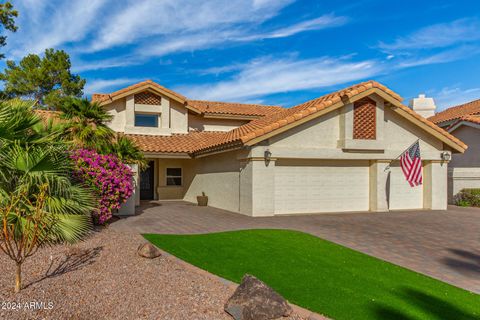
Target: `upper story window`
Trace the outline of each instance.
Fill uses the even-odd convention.
[[[134,98],[134,102],[135,104],[152,105],[161,105],[161,97],[153,93],[146,91],[143,92],[135,94]]]
[[[181,186],[182,184],[182,169],[180,168],[167,168],[166,171],[166,185],[169,186]]]
[[[138,127],[158,127],[158,118],[159,118],[158,114],[151,114],[135,113],[135,126]]]
[[[364,98],[354,103],[353,114],[353,139],[359,139],[376,140],[376,102],[368,98]]]

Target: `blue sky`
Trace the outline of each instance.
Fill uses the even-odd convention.
[[[13,2],[19,13],[17,34],[8,34],[8,45],[4,49],[8,59],[18,60],[28,53],[40,53],[46,48],[65,49],[71,56],[74,71],[87,79],[86,95],[96,92],[110,92],[142,80],[151,79],[192,99],[250,102],[291,106],[366,79],[373,79],[385,84],[408,100],[420,93],[435,97],[439,109],[480,98],[480,1],[408,1],[365,0],[361,1],[228,0],[162,0],[121,1],[117,0],[88,0],[51,1],[24,0]]]

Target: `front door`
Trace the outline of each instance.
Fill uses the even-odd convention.
[[[141,172],[140,179],[140,199],[143,200],[153,200],[154,198],[154,161],[149,161],[148,164],[148,168]]]

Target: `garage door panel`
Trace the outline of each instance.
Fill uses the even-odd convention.
[[[275,167],[275,210],[276,214],[331,212],[360,211],[367,211],[369,208],[369,170],[366,164],[352,164],[349,166],[321,165],[315,166],[292,166],[284,165]]]
[[[412,187],[405,178],[403,173],[399,165],[396,164],[390,167],[390,179],[389,202],[389,207],[391,210],[412,209],[419,209],[423,208],[423,185]]]

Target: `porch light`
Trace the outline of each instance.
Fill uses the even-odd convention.
[[[264,155],[265,165],[268,166],[270,162],[272,153],[271,153],[268,149],[264,151]]]
[[[451,157],[451,154],[450,153],[445,151],[446,152],[442,152],[441,155],[441,159],[445,161],[450,161]]]
[[[271,153],[268,149],[264,151],[264,156],[265,160],[270,160],[271,158],[272,153]]]

